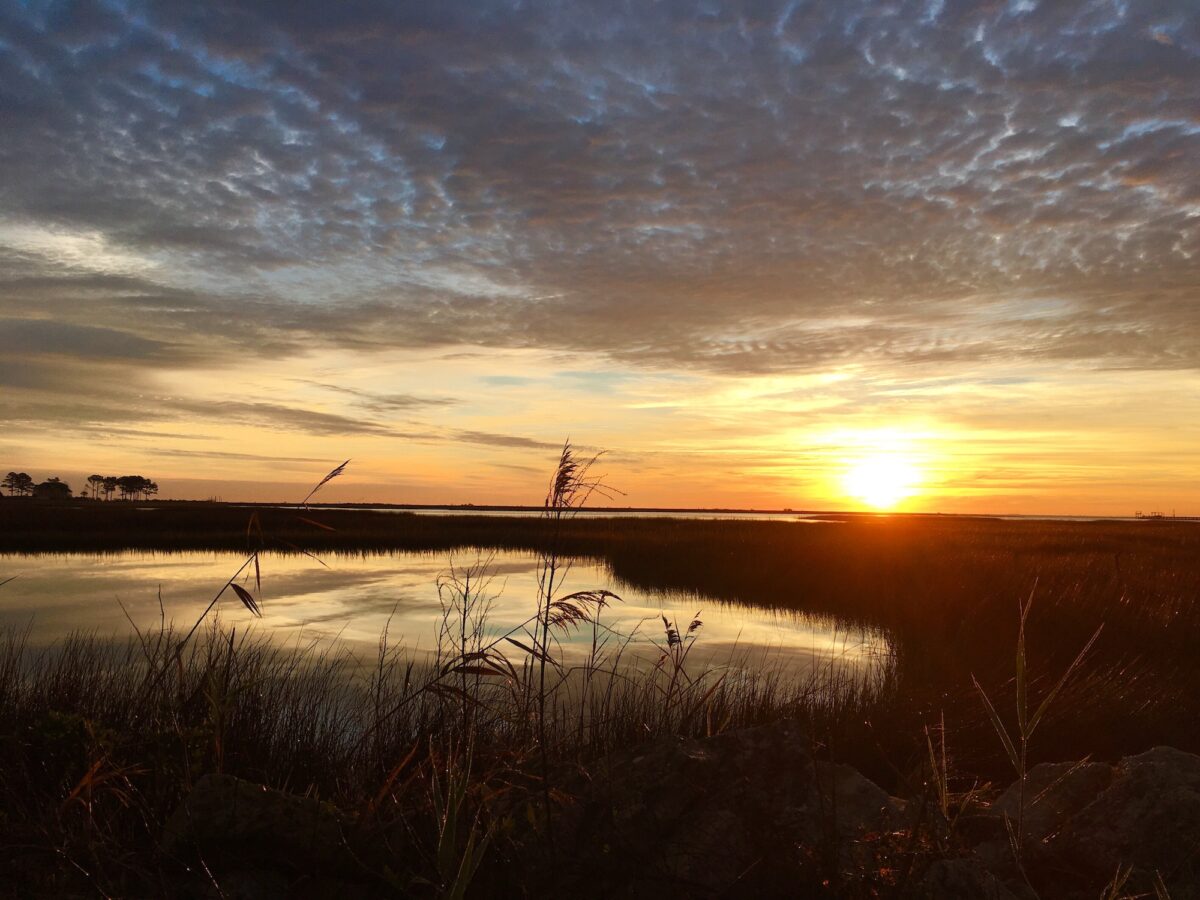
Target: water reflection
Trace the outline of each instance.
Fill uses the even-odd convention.
[[[572,511],[572,518],[597,519],[664,519],[742,521],[769,521],[803,523],[837,524],[844,521],[840,514],[754,511],[627,510],[607,508],[583,508]],[[509,518],[540,518],[546,514],[541,507],[516,509],[469,507],[370,507],[340,506],[331,508],[354,511],[367,511],[389,514],[411,514],[427,516],[475,516]],[[313,509],[322,508],[318,503]]]
[[[250,580],[243,582],[260,597],[264,618],[255,621],[229,591],[217,608],[223,624],[253,625],[280,640],[339,641],[364,658],[372,657],[385,628],[391,640],[419,653],[433,651],[440,615],[436,582],[453,565],[464,568],[479,561],[476,553],[397,553],[377,555],[337,555],[324,557],[325,566],[300,555],[263,554],[261,593]],[[140,629],[155,628],[163,621],[188,628],[245,557],[225,552],[192,551],[173,553],[133,551],[112,554],[0,555],[0,578],[17,577],[0,589],[0,628],[28,628],[32,644],[46,645],[75,630],[89,630],[103,636],[132,635],[131,621]],[[887,653],[887,640],[878,632],[835,625],[830,619],[787,611],[724,603],[696,595],[640,591],[614,578],[602,564],[581,560],[573,563],[561,591],[601,588],[616,592],[624,601],[604,611],[602,622],[617,633],[634,635],[629,647],[633,658],[654,659],[663,640],[663,615],[685,627],[698,611],[704,623],[692,658],[699,663],[767,664],[802,670],[818,665],[870,667]],[[487,557],[491,597],[490,632],[496,636],[525,621],[535,610],[537,561],[534,554],[499,550]],[[582,655],[593,638],[590,628],[564,640],[564,653]]]

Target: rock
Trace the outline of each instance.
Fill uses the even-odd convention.
[[[936,860],[927,869],[915,891],[917,897],[929,900],[1018,900],[1018,896],[986,868],[978,859],[966,857]]]
[[[804,886],[796,881],[808,861],[835,851],[842,855],[862,833],[884,827],[903,806],[850,767],[814,763],[801,728],[792,721],[729,732],[702,740],[661,740],[638,750],[613,753],[589,769],[585,783],[566,786],[577,802],[563,811],[560,833],[574,835],[573,853],[588,871],[588,895],[659,896],[682,892],[698,897],[773,891],[786,884],[791,895],[804,895]]]
[[[236,870],[228,872],[223,871],[213,877],[204,895],[204,900],[273,900],[290,896],[291,879],[279,871],[270,869],[259,870]]]
[[[1007,841],[1007,831],[1002,817],[987,808],[981,808],[962,813],[955,822],[955,832],[958,839],[969,848],[986,842]]]
[[[816,777],[822,800],[822,805],[839,837],[849,840],[861,836],[863,831],[900,822],[905,812],[905,803],[890,795],[850,766],[817,761],[814,765]]]
[[[201,777],[165,825],[161,844],[163,852],[180,857],[196,850],[203,856],[218,856],[223,859],[252,860],[262,866],[304,871],[322,868],[338,868],[354,865],[346,840],[347,824],[335,808],[318,800],[300,797],[227,775],[212,774]]]
[[[1200,756],[1161,746],[1112,766],[1098,763],[1043,764],[1032,768],[1027,779],[1021,868],[1044,896],[1092,897],[1122,869],[1133,867],[1125,891],[1153,896],[1155,873],[1162,877],[1175,900],[1200,897]],[[1003,824],[1004,815],[1015,821],[1019,808],[1018,785],[1011,785],[985,814],[962,833],[974,836],[972,857],[993,874],[1015,886],[1019,875]]]
[[[1111,765],[1087,762],[1040,764],[1028,771],[1025,787],[1024,833],[1031,841],[1041,841],[1056,832],[1067,820],[1094,800],[1113,780],[1114,770]],[[1020,806],[1020,785],[1018,781],[1011,786],[992,804],[992,812],[1002,819],[1006,816],[1016,825]]]
[[[224,873],[210,881],[203,896],[203,900],[325,900],[334,896],[340,900],[376,900],[380,895],[371,891],[362,884],[334,879],[324,879],[290,878],[277,870],[243,869]]]
[[[1111,783],[1089,804],[1073,815],[1048,843],[1053,852],[1097,884],[1112,878],[1118,867],[1133,865],[1135,873],[1129,887],[1144,890],[1156,871],[1163,876],[1174,900],[1200,896],[1200,761],[1200,757],[1168,747],[1158,747],[1139,755],[1125,758],[1115,767]]]

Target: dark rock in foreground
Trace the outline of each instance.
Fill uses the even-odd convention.
[[[1025,839],[1021,861],[1027,875],[1042,894],[1061,897],[1093,897],[1120,876],[1124,878],[1123,896],[1155,896],[1155,885],[1165,886],[1173,900],[1200,897],[1200,756],[1160,746],[1112,765],[1094,762],[1042,764],[1031,769],[1025,782],[1023,811],[1018,783],[1011,786],[993,803],[988,814],[994,823],[990,837],[975,844],[971,859],[1016,886],[1021,882],[1008,833],[1020,818]]]
[[[570,836],[570,853],[581,865],[580,877],[570,890],[590,896],[660,896],[682,891],[695,898],[787,889],[784,893],[795,897],[822,853],[853,868],[855,843],[864,832],[888,827],[900,819],[904,805],[849,767],[813,762],[808,740],[794,722],[737,730],[702,740],[664,740],[641,748],[615,753],[588,768],[581,779],[566,789],[576,800],[563,813],[558,833]]]
[[[259,861],[286,864],[334,864],[345,861],[344,821],[338,810],[329,804],[275,790],[228,775],[210,774],[200,778],[165,826],[162,842],[163,851],[174,855],[189,847],[203,852],[234,853],[256,857]]]
[[[914,893],[923,900],[1016,900],[1019,896],[995,874],[990,871],[977,857],[937,859],[927,868]]]
[[[957,830],[890,795],[849,767],[814,760],[808,740],[795,723],[784,722],[697,739],[670,739],[615,753],[556,780],[554,813],[547,830],[540,790],[530,792],[488,812],[503,834],[508,867],[529,892],[588,897],[867,896],[881,884],[910,897],[997,900],[1034,897],[1095,897],[1120,872],[1128,874],[1123,896],[1166,886],[1174,900],[1200,897],[1200,757],[1162,746],[1112,765],[1091,762],[1036,765],[1030,772],[1022,795],[1015,784],[989,805],[972,810]],[[394,852],[329,804],[276,791],[228,776],[203,777],[166,825],[161,848],[175,859],[204,859],[227,897],[321,896],[366,897],[379,887],[370,872],[400,866]],[[938,833],[942,851],[913,853],[912,827],[919,820]],[[1024,840],[1018,866],[1008,834],[1020,815]]]
[[[361,861],[352,848],[353,825],[331,804],[278,791],[228,775],[209,774],[199,780],[165,825],[160,847],[165,854],[186,861],[196,860],[206,872],[215,895],[232,900],[284,897],[328,897],[334,892],[344,900],[371,896],[365,885],[344,880],[348,875],[362,875]]]
[[[1118,867],[1134,867],[1127,888],[1152,892],[1155,877],[1161,878],[1175,900],[1200,897],[1200,757],[1167,747],[1158,747],[1139,755],[1125,758],[1112,769],[1111,780],[1089,803],[1066,818],[1055,834],[1046,839],[1051,854],[1094,884],[1112,879]]]

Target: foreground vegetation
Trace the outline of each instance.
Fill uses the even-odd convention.
[[[165,625],[126,644],[78,634],[47,650],[28,647],[20,634],[6,633],[0,646],[0,836],[5,846],[24,849],[0,865],[4,882],[49,895],[88,887],[106,896],[145,891],[172,894],[212,888],[225,897],[223,859],[206,857],[195,841],[182,849],[169,838],[187,800],[221,774],[321,799],[361,836],[369,833],[373,859],[353,858],[356,885],[366,891],[458,897],[468,889],[500,897],[556,889],[566,883],[554,867],[559,825],[572,801],[562,788],[572,770],[613,751],[661,738],[714,734],[767,720],[800,719],[814,733],[861,716],[887,694],[892,671],[885,665],[854,676],[834,667],[800,682],[778,671],[699,670],[688,661],[704,623],[662,621],[661,657],[653,664],[624,662],[630,638],[606,627],[603,613],[621,598],[603,589],[563,594],[573,513],[598,486],[567,448],[555,472],[540,529],[538,586],[527,621],[503,634],[493,634],[488,619],[493,596],[486,563],[451,571],[437,584],[443,618],[433,659],[413,658],[381,637],[376,663],[366,671],[346,651],[297,647],[286,651],[267,640],[221,627],[209,614],[228,591],[256,615],[260,556],[268,531],[256,514],[246,534],[258,543],[190,629],[178,633]],[[558,639],[581,628],[591,634],[590,650],[583,661],[565,662]],[[288,884],[319,896],[327,886]],[[327,534],[333,526],[301,518]]]
[[[1115,522],[1018,521],[938,516],[849,517],[830,523],[660,519],[564,519],[439,516],[332,509],[315,511],[202,504],[155,504],[153,513],[123,504],[65,506],[17,504],[0,514],[0,547],[9,551],[159,549],[247,549],[247,519],[256,518],[251,543],[292,552],[385,552],[391,549],[446,551],[479,546],[603,560],[619,578],[643,590],[690,591],[720,599],[816,612],[887,629],[896,651],[896,697],[873,719],[877,734],[867,743],[850,741],[865,772],[885,781],[893,765],[865,749],[882,742],[893,759],[904,752],[888,745],[906,739],[908,753],[917,753],[924,724],[946,710],[964,766],[994,776],[1005,765],[970,679],[997,693],[1011,680],[1021,601],[1037,594],[1028,632],[1033,683],[1065,668],[1101,623],[1107,627],[1090,654],[1085,672],[1063,699],[1073,716],[1046,724],[1041,742],[1048,759],[1097,754],[1111,759],[1157,742],[1200,751],[1200,663],[1192,651],[1200,637],[1200,524],[1163,521]]]
[[[160,853],[160,837],[172,813],[204,774],[223,773],[319,799],[394,836],[402,850],[355,873],[380,890],[454,897],[458,867],[470,836],[492,835],[484,874],[489,896],[538,895],[541,851],[564,797],[542,791],[562,773],[611,751],[671,735],[699,735],[785,717],[803,720],[817,733],[830,721],[866,714],[882,683],[793,683],[769,672],[741,679],[665,666],[618,674],[609,651],[568,673],[553,665],[546,689],[540,693],[536,657],[510,649],[516,677],[501,677],[490,666],[448,649],[441,662],[424,667],[382,641],[376,666],[365,672],[347,655],[290,650],[220,628],[206,628],[175,658],[179,634],[155,633],[124,647],[78,635],[49,653],[31,654],[10,638],[0,650],[0,798],[3,802],[0,843],[23,851],[0,863],[0,881],[50,894],[90,888],[108,896],[169,895],[195,874],[196,859]],[[457,825],[445,823],[446,803],[456,804]],[[441,857],[453,845],[454,867]]]
[[[852,764],[893,793],[923,797],[919,820],[881,836],[849,875],[842,855],[818,855],[799,866],[812,889],[852,896],[906,896],[929,861],[955,853],[953,821],[997,785],[1017,777],[1022,799],[1027,772],[1041,760],[1120,757],[1160,743],[1200,752],[1200,666],[1191,649],[1200,637],[1200,526],[1167,522],[1050,522],[934,517],[848,517],[832,523],[573,518],[571,513],[592,488],[586,468],[568,455],[560,463],[543,518],[534,519],[155,503],[152,512],[121,505],[6,505],[0,520],[0,547],[8,550],[247,549],[246,574],[264,547],[309,552],[375,552],[489,547],[534,551],[541,560],[539,588],[524,626],[503,636],[489,631],[486,571],[453,571],[441,585],[444,617],[437,658],[432,663],[404,655],[384,638],[371,668],[328,650],[282,649],[202,618],[190,632],[142,634],[126,647],[81,634],[48,651],[35,651],[10,632],[0,651],[0,842],[18,848],[0,875],[50,894],[87,888],[109,895],[171,892],[183,884],[221,884],[204,859],[163,851],[159,838],[180,803],[206,774],[224,773],[325,801],[400,852],[358,862],[372,890],[443,896],[532,894],[575,887],[558,867],[556,838],[573,809],[572,774],[616,752],[660,740],[725,733],[763,722],[798,721],[815,758]],[[858,681],[821,672],[800,683],[774,672],[698,668],[688,660],[703,624],[664,622],[661,660],[639,669],[623,664],[623,638],[604,627],[604,609],[620,599],[599,591],[560,596],[561,573],[579,556],[604,560],[619,578],[640,588],[692,591],[721,598],[819,612],[888,629],[895,657]],[[592,654],[580,665],[563,664],[556,640],[568,628],[593,634]],[[254,611],[254,589],[231,581],[229,589]],[[1027,840],[1017,820],[1013,857]]]

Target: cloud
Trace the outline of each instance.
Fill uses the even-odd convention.
[[[169,346],[161,342],[146,339],[126,331],[39,319],[0,318],[0,348],[6,352],[33,355],[62,355],[88,359],[162,360]]]
[[[465,443],[479,444],[490,447],[499,447],[525,449],[536,449],[557,451],[562,449],[562,443],[548,442],[520,436],[470,430],[459,430],[451,433],[450,439]]]
[[[310,385],[331,392],[352,398],[356,404],[369,411],[376,413],[385,413],[435,407],[443,407],[453,405],[456,401],[450,398],[438,397],[426,397],[401,393],[379,393],[333,384],[324,383],[298,378],[298,383]]]
[[[226,423],[247,424],[262,428],[318,435],[365,435],[398,436],[398,432],[383,424],[369,420],[272,403],[255,401],[217,400],[213,401],[178,399],[165,403],[171,412],[188,414]]]
[[[334,461],[327,459],[307,457],[270,455],[206,450],[193,450],[160,448],[145,452],[153,456],[166,456],[188,458],[211,459],[281,463],[313,463],[335,465]]]
[[[1022,358],[1141,368],[1200,368],[1195,286],[1200,280],[1200,126],[1195,85],[1200,77],[1200,16],[1190,4],[878,2],[733,4],[707,11],[675,2],[621,8],[581,0],[530,6],[500,2],[337,6],[283,3],[5,5],[0,16],[0,114],[4,118],[0,314],[37,349],[132,366],[190,366],[248,357],[274,359],[329,347],[365,352],[430,347],[536,348],[605,358],[636,367],[752,374],[817,370],[849,363],[898,367]],[[377,416],[437,402],[383,392],[354,402]],[[1009,315],[1014,299],[1027,306],[1068,301],[1051,317]]]

